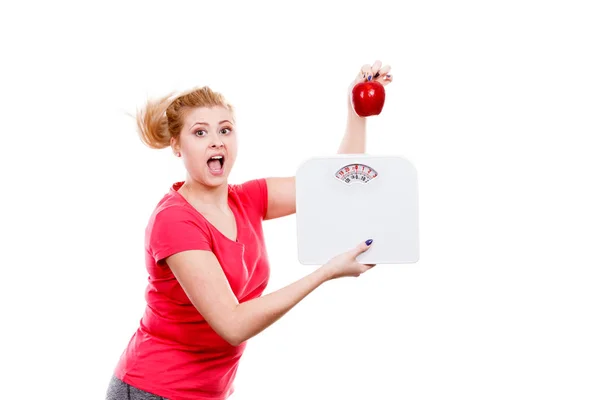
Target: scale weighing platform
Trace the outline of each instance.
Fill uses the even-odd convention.
[[[324,264],[337,255],[353,248],[362,241],[374,239],[370,249],[358,256],[357,261],[366,264],[397,264],[416,263],[419,258],[418,217],[418,193],[416,168],[407,160],[401,157],[340,154],[333,157],[318,157],[307,160],[299,166],[296,176],[296,209],[298,260],[301,264],[310,265]]]

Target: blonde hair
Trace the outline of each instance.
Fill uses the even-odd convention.
[[[234,110],[231,104],[227,102],[223,95],[210,89],[209,87],[205,86],[201,88],[194,88],[175,97],[173,93],[156,100],[149,100],[144,108],[137,112],[137,122],[138,132],[142,142],[151,148],[158,149],[169,147],[171,138],[178,139],[183,126],[184,119],[187,111],[192,108],[221,106],[226,108],[233,112]]]

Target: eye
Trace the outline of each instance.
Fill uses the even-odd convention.
[[[225,135],[231,132],[233,130],[230,128],[222,128],[220,132]]]
[[[199,136],[203,136],[207,134],[207,131],[203,130],[197,130],[196,132],[195,130],[195,135]]]

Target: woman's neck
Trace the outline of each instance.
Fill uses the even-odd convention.
[[[208,187],[192,180],[188,179],[183,184],[179,191],[190,203],[195,204],[199,203],[208,206],[226,209],[228,206],[228,185],[224,184],[216,187]]]

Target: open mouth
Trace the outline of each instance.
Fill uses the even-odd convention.
[[[224,163],[224,156],[220,155],[216,156],[214,156],[210,158],[207,162],[209,169],[213,172],[218,172],[222,171]]]

